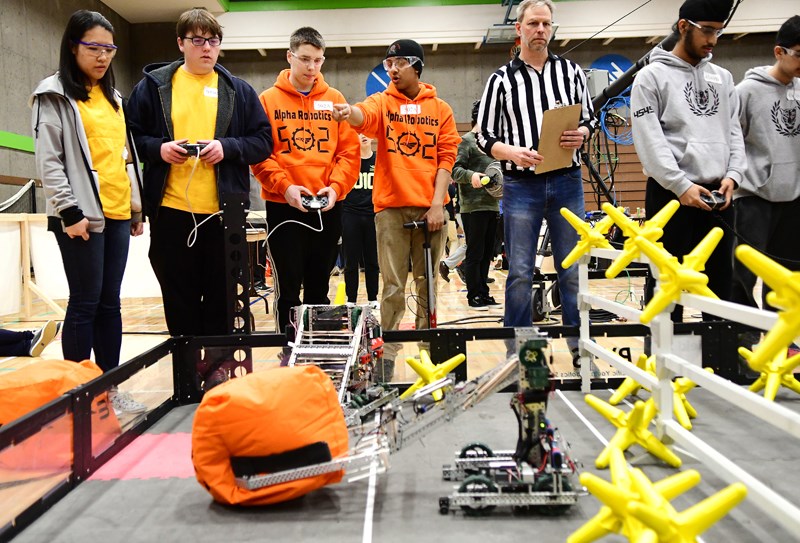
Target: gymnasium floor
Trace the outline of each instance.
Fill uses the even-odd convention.
[[[284,542],[311,541],[346,542],[373,541],[386,543],[435,540],[442,543],[480,541],[534,541],[545,543],[561,541],[599,511],[600,503],[591,495],[584,496],[564,515],[552,518],[538,513],[517,516],[509,508],[498,508],[490,516],[470,517],[459,511],[440,516],[437,499],[452,492],[456,483],[441,480],[441,469],[463,445],[479,441],[496,450],[514,448],[516,437],[515,417],[508,406],[508,394],[497,394],[419,442],[412,443],[391,456],[391,468],[378,478],[373,515],[367,513],[368,480],[328,486],[297,500],[275,506],[239,509],[216,504],[194,479],[190,457],[191,423],[196,406],[178,407],[66,497],[14,540],[21,542],[119,541],[128,543],[179,540],[244,542],[263,540]],[[788,498],[798,496],[800,477],[793,464],[800,454],[800,444],[782,439],[776,431],[744,413],[733,413],[704,390],[693,391],[689,398],[699,413],[694,432]],[[613,433],[613,427],[584,403],[579,392],[554,393],[547,414],[571,446],[573,456],[588,470],[608,479],[608,471],[596,472],[592,462]],[[757,509],[746,501],[702,536],[704,541],[783,543],[798,538],[777,527]],[[685,469],[698,468],[703,478],[700,484],[673,502],[675,509],[682,511],[724,487],[720,480],[679,450]],[[639,465],[653,481],[676,473],[647,456]],[[800,409],[800,399],[781,392],[779,402],[792,409]],[[598,390],[597,395],[607,400],[611,392]],[[618,535],[604,540],[623,541]]]

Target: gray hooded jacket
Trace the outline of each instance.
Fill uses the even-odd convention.
[[[665,188],[680,196],[694,183],[717,184],[727,176],[740,184],[747,164],[738,116],[738,101],[731,74],[726,70],[710,63],[711,55],[693,66],[670,52],[657,48],[650,54],[650,64],[638,73],[632,88],[631,98],[634,144],[646,174],[654,179]]]
[[[66,96],[58,73],[39,82],[28,103],[32,108],[32,125],[36,150],[35,157],[38,175],[42,181],[46,199],[46,209],[50,230],[59,222],[62,229],[78,222],[85,217],[89,222],[89,232],[103,232],[105,225],[105,219],[99,195],[99,176],[93,166],[87,138],[80,114],[75,100]],[[132,221],[141,222],[141,186],[138,160],[134,160],[128,169],[131,180],[131,207]],[[128,148],[135,158],[135,149],[128,133]]]
[[[748,69],[743,81],[736,86],[740,104],[740,119],[746,148],[748,165],[742,182],[734,194],[734,198],[756,195],[770,202],[785,202],[800,198],[800,79],[794,78],[788,86],[769,75],[769,66]]]

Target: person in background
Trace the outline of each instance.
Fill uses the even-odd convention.
[[[358,179],[359,157],[358,133],[346,123],[335,120],[332,115],[333,104],[344,101],[343,95],[326,82],[321,72],[324,61],[325,43],[319,32],[309,27],[302,27],[291,34],[286,55],[289,68],[280,72],[274,86],[261,93],[260,100],[264,110],[273,121],[272,134],[275,145],[271,156],[251,169],[262,185],[262,197],[266,199],[269,257],[273,265],[273,278],[277,297],[276,310],[278,331],[282,333],[290,322],[290,310],[301,304],[301,288],[304,304],[330,304],[328,295],[331,273],[336,261],[342,229],[341,206],[338,202],[346,196]],[[325,196],[328,205],[310,213],[302,204],[302,196]]]
[[[458,148],[458,154],[453,170],[453,178],[458,184],[462,223],[464,227],[466,246],[466,255],[462,265],[467,287],[467,303],[472,310],[486,310],[491,306],[499,305],[489,293],[489,288],[487,283],[489,266],[493,256],[498,209],[497,199],[487,192],[481,183],[485,168],[493,162],[493,158],[488,156],[478,147],[476,138],[478,113],[480,104],[479,100],[473,103],[471,118],[472,129],[463,136]]]
[[[656,47],[649,56],[650,63],[637,74],[631,93],[632,128],[635,147],[648,178],[646,186],[646,216],[649,220],[673,199],[682,204],[664,228],[660,241],[668,252],[678,258],[688,255],[713,227],[721,225],[720,219],[728,224],[734,224],[734,214],[730,204],[734,189],[742,180],[747,164],[738,114],[739,110],[735,87],[730,72],[712,63],[712,53],[731,10],[732,0],[686,0],[680,7],[675,27],[680,34],[679,40],[670,52]],[[722,300],[731,300],[733,235],[726,232],[705,265],[709,288]],[[712,191],[718,191],[726,200],[719,210],[713,210],[702,198],[710,196]],[[651,300],[655,287],[655,279],[648,277],[645,287],[645,300]],[[683,306],[677,304],[671,316],[674,322],[682,321]]]
[[[35,331],[27,330],[20,331],[4,329],[0,328],[0,356],[20,356],[39,357],[46,347],[58,334],[61,329],[61,322],[51,321],[47,321],[42,327]]]
[[[129,110],[132,131],[144,163],[144,209],[151,223],[150,261],[161,287],[167,325],[171,336],[224,335],[234,326],[227,321],[228,303],[233,303],[233,293],[226,291],[223,221],[220,210],[220,195],[237,194],[246,200],[249,190],[249,166],[268,157],[272,147],[270,124],[252,87],[217,63],[223,36],[220,24],[208,10],[197,8],[181,13],[176,26],[177,45],[184,57],[173,62],[152,64],[143,69],[144,76],[135,87],[130,97]],[[203,145],[199,155],[191,155],[182,145],[188,143]]]
[[[111,64],[117,50],[114,40],[114,28],[104,16],[94,11],[78,10],[70,17],[61,40],[58,72],[40,82],[34,91],[31,100],[36,167],[47,199],[48,230],[53,231],[60,250],[69,288],[69,295],[62,333],[63,358],[78,362],[90,358],[93,351],[98,366],[106,372],[119,366],[122,338],[120,291],[131,237],[142,234],[141,191],[137,175],[130,177],[125,163],[132,162],[134,172],[138,167],[134,147],[128,136],[121,96],[114,87],[114,74]],[[111,390],[114,409],[130,412],[143,412],[146,407],[128,395]]]
[[[549,52],[548,46],[553,34],[553,2],[549,0],[525,0],[518,6],[515,26],[522,43],[518,55],[490,76],[482,96],[478,119],[478,145],[488,155],[500,160],[504,175],[502,206],[504,217],[504,240],[509,269],[506,283],[504,325],[510,327],[528,327],[532,325],[532,281],[542,219],[547,220],[555,262],[560,263],[578,242],[578,234],[559,213],[565,207],[579,217],[584,217],[584,193],[578,151],[589,138],[596,122],[584,72],[578,64]],[[564,105],[581,104],[578,128],[560,134],[560,147],[573,151],[571,164],[564,168],[540,174],[535,169],[545,158],[539,153],[541,122],[545,111]],[[579,267],[575,264],[566,269],[556,266],[562,303],[562,324],[575,327],[580,325],[580,317],[577,302]],[[566,337],[575,368],[579,366],[578,335]]]
[[[378,309],[379,267],[378,263],[374,208],[372,202],[372,192],[375,164],[375,154],[372,148],[372,140],[359,133],[361,162],[360,177],[342,204],[342,237],[344,257],[344,276],[348,303],[356,303],[358,294],[359,280],[359,262],[364,261],[365,285],[368,302],[374,309]]]
[[[790,270],[800,271],[800,241],[797,234],[800,230],[800,16],[795,15],[783,23],[777,33],[772,51],[775,60],[774,65],[752,68],[736,87],[740,108],[739,114],[747,159],[747,166],[740,184],[734,192],[735,230],[745,237],[747,244],[775,259]],[[753,294],[757,277],[743,264],[734,257],[731,301],[753,307],[758,305]],[[759,340],[760,331],[747,332],[741,344],[749,349]],[[770,288],[765,284],[762,290],[762,307],[772,309],[765,300]]]
[[[402,225],[414,221],[426,221],[430,236],[433,271],[437,269],[446,237],[444,207],[451,178],[450,174],[456,155],[459,138],[451,107],[437,95],[435,87],[419,80],[424,66],[424,53],[420,44],[412,40],[402,39],[390,44],[383,64],[391,80],[387,90],[372,95],[357,105],[343,103],[334,105],[334,118],[345,120],[369,137],[378,139],[373,196],[378,246],[378,256],[383,284],[381,304],[381,325],[384,330],[397,329],[405,311],[406,303],[405,291],[410,259],[417,297],[415,325],[418,330],[426,327],[428,288],[426,283],[423,245],[425,234],[421,229],[407,229]],[[390,381],[394,370],[394,364],[400,344],[385,344],[383,364],[375,369],[379,380]]]

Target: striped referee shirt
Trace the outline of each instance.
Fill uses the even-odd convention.
[[[541,126],[544,110],[579,103],[583,105],[580,125],[588,128],[591,134],[596,124],[591,98],[588,93],[585,74],[578,64],[548,52],[548,57],[541,73],[520,59],[518,55],[511,61],[497,70],[488,80],[480,104],[478,120],[481,130],[478,136],[478,146],[491,157],[491,147],[497,142],[534,149],[539,148]],[[504,172],[530,175],[535,171],[531,168],[523,168],[505,159],[501,164]],[[572,166],[580,166],[578,150],[573,155]]]

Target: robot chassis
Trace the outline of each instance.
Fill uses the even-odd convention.
[[[517,332],[517,354],[486,373],[465,383],[455,384],[449,376],[426,385],[407,398],[401,400],[396,389],[387,390],[373,382],[373,368],[381,360],[383,343],[378,319],[369,306],[305,306],[295,308],[295,335],[288,365],[316,365],[330,375],[338,394],[350,435],[351,448],[348,455],[325,462],[274,473],[237,478],[238,485],[249,490],[345,469],[349,482],[386,471],[390,454],[448,422],[492,393],[518,381],[520,391],[513,395],[511,405],[518,420],[518,443],[515,451],[493,451],[482,443],[469,444],[456,454],[455,464],[443,466],[443,479],[462,482],[455,493],[439,499],[439,512],[446,515],[452,508],[460,507],[468,514],[486,514],[499,505],[513,507],[516,512],[533,508],[543,513],[560,514],[569,509],[585,491],[574,491],[571,479],[577,472],[577,465],[569,453],[569,447],[545,416],[551,385],[547,354],[548,339],[536,329],[522,329]],[[441,400],[433,401],[432,394],[438,390],[444,392]]]

